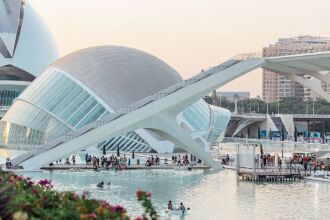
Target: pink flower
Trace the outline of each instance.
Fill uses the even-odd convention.
[[[74,200],[78,200],[79,198],[79,196],[75,194],[73,194],[72,197]]]
[[[51,184],[51,180],[45,179],[43,179],[38,182],[41,186],[45,186],[46,185]]]
[[[109,208],[110,206],[107,202],[103,202],[102,201],[101,206],[105,208]]]
[[[124,208],[122,206],[118,205],[117,205],[115,206],[114,206],[111,208],[113,212],[120,212],[124,211]]]
[[[139,190],[136,192],[137,197],[141,197],[144,193],[143,191]]]
[[[34,182],[30,180],[28,180],[27,183],[28,186],[30,187],[34,185]]]
[[[82,198],[85,199],[88,197],[89,193],[88,191],[84,191],[82,194]]]
[[[49,189],[53,187],[52,183],[51,185],[51,180],[46,179],[42,179],[41,181],[40,179],[38,183],[44,188],[45,188]]]
[[[98,218],[97,217],[95,213],[91,213],[87,215],[89,216],[87,217],[94,219]]]

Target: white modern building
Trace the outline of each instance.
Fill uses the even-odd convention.
[[[3,118],[0,127],[1,137],[1,145],[13,148],[23,148],[30,149],[47,143],[63,135],[81,128],[97,120],[110,115],[120,109],[182,81],[178,72],[159,59],[151,55],[135,49],[118,46],[102,46],[84,49],[73,53],[58,60],[49,67],[17,98],[12,106]],[[176,120],[181,127],[191,133],[192,138],[205,149],[224,132],[230,118],[230,111],[210,105],[200,100],[178,114]],[[151,152],[172,152],[180,148],[165,138],[148,129],[140,128],[110,139],[98,144],[98,148],[114,151],[118,148],[122,151]]]
[[[56,45],[51,34],[48,29],[29,2],[22,0],[4,0],[0,2],[0,119],[11,105],[14,99],[50,64],[59,57]]]
[[[115,88],[119,86],[110,84],[104,89],[104,83],[97,77],[93,75],[95,69],[100,69],[96,72],[109,72],[116,71],[128,72],[132,69],[131,65],[119,65],[123,63],[133,63],[134,69],[147,71],[144,64],[148,64],[148,68],[155,71],[152,75],[156,75],[162,69],[153,64],[152,57],[148,58],[139,52],[129,48],[110,53],[111,47],[100,47],[83,50],[62,59],[53,65],[32,84],[16,101],[4,118],[2,128],[2,138],[5,144],[15,140],[15,134],[21,142],[22,137],[28,140],[45,140],[48,136],[48,131],[60,131],[64,124],[70,121],[76,121],[75,130],[65,134],[48,143],[30,150],[26,153],[15,158],[11,162],[15,167],[25,169],[38,169],[47,164],[76,152],[87,146],[96,145],[103,141],[119,136],[124,133],[144,129],[174,143],[199,158],[211,167],[220,168],[219,163],[214,160],[210,154],[207,147],[203,146],[201,139],[205,139],[210,132],[204,131],[186,131],[190,128],[178,122],[178,116],[189,107],[211,92],[232,80],[260,67],[280,73],[290,79],[297,82],[319,94],[325,100],[330,101],[330,95],[311,80],[307,80],[297,76],[303,71],[330,84],[330,79],[324,76],[321,72],[330,70],[330,52],[325,50],[317,53],[308,53],[291,56],[276,56],[269,58],[254,57],[250,54],[243,54],[200,73],[189,79],[180,81],[147,97],[119,109],[111,113],[106,113],[98,97],[96,88],[93,96],[92,91],[88,91],[89,85],[100,86],[101,90]],[[76,94],[75,98],[69,93],[83,90],[87,92],[87,96],[96,99],[95,106],[100,110],[96,112],[92,108],[85,112],[81,107],[87,108],[84,101],[80,105],[72,104],[76,101],[81,102],[80,97],[84,92]],[[56,77],[64,83],[68,81],[66,86],[57,93],[51,92],[47,95],[41,95],[37,93],[44,84],[50,86],[57,81]],[[209,130],[219,132],[221,127],[222,117],[215,117],[211,115]],[[90,112],[98,119],[79,129],[77,125],[89,120]],[[24,123],[35,126],[42,125],[45,132],[39,132],[23,125]],[[96,65],[103,60],[108,60],[103,64],[112,63],[118,63],[114,68]],[[61,97],[62,92],[67,95],[64,102],[58,101],[56,97]],[[88,77],[84,80],[84,75],[77,77],[73,73],[81,71]],[[150,79],[149,74],[142,74],[141,78],[145,80]],[[14,120],[14,111],[19,117],[18,125]],[[130,81],[126,80],[124,85],[130,90]],[[27,110],[30,117],[23,116],[22,110]],[[121,57],[117,62],[110,62],[116,57]],[[107,105],[111,102],[99,96]],[[119,55],[123,50],[127,54],[123,57]],[[139,57],[146,57],[141,63]],[[34,106],[37,113],[31,111]],[[117,79],[122,74],[116,73]],[[70,106],[77,106],[74,111]],[[30,138],[31,133],[36,139]],[[29,98],[35,101],[29,103]],[[58,106],[54,106],[54,99]],[[42,94],[48,93],[42,90]],[[121,80],[116,82],[122,84]],[[140,92],[133,90],[136,94]],[[71,91],[66,90],[67,86]]]

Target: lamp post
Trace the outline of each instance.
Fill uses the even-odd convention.
[[[117,145],[117,157],[121,156],[120,155],[120,152],[119,145]]]
[[[105,145],[103,145],[103,155],[106,155],[106,152]]]
[[[328,156],[327,161],[327,175],[328,177],[329,166],[329,162],[330,158]]]
[[[242,101],[242,105],[241,110],[241,114],[243,114],[243,107],[244,109],[243,104],[243,98]]]

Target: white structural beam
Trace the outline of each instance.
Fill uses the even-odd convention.
[[[313,73],[309,73],[307,74],[322,81],[328,84],[330,84],[330,77],[322,74],[318,72],[311,72]]]
[[[301,74],[297,69],[283,65],[282,65],[275,63],[267,63],[266,69],[268,69],[272,71],[274,71],[282,75],[287,77],[287,78],[300,84],[310,89],[315,92],[323,98],[329,102],[330,102],[330,95],[322,89],[321,85],[319,80],[311,79],[305,79],[301,77],[296,75],[296,74],[300,73]]]
[[[319,68],[315,68],[315,71],[322,71],[329,70],[330,68],[330,62],[329,64],[330,56],[330,51],[326,52],[314,53],[304,54],[290,55],[286,56],[274,57],[265,58],[266,61],[265,66],[266,66],[270,63],[274,63],[283,65],[294,66],[299,66],[299,63],[300,62],[306,62],[314,64],[318,64]],[[295,63],[294,62],[296,61],[300,61],[299,62]]]
[[[141,128],[148,128],[148,123],[156,122],[157,123],[166,123],[164,122],[160,122],[155,116],[162,114],[171,115],[175,115],[212,91],[256,68],[260,67],[264,62],[264,60],[260,58],[254,58],[239,62],[227,68],[214,73],[211,75],[193,84],[183,88],[158,100],[150,103],[136,110],[122,116],[104,125],[98,127],[82,135],[70,140],[51,149],[41,153],[21,163],[22,166],[26,169],[37,169],[64,156],[74,153],[88,146],[92,146],[105,140],[119,135],[123,133]],[[209,165],[214,166],[213,162],[208,159],[212,158],[205,152],[199,151],[195,153],[197,157],[201,158]],[[172,138],[176,139],[180,138],[176,134],[172,133]],[[169,133],[169,130],[162,127],[165,133]],[[187,149],[191,152],[192,148]],[[188,142],[192,144],[192,140]]]
[[[123,133],[141,128],[150,128],[166,136],[187,150],[203,160],[209,165],[214,166],[214,162],[211,157],[206,151],[197,146],[193,139],[188,135],[182,130],[180,130],[175,121],[170,121],[172,117],[209,93],[231,81],[259,67],[263,67],[282,74],[295,81],[311,89],[330,102],[330,96],[321,89],[320,85],[316,85],[314,80],[306,80],[296,75],[302,68],[306,73],[312,68],[304,69],[307,65],[300,65],[302,62],[307,61],[315,64],[312,69],[316,72],[330,70],[330,52],[324,52],[313,54],[288,56],[275,58],[250,58],[244,61],[240,61],[224,69],[222,69],[196,82],[177,91],[126,114],[112,121],[101,126],[96,127],[90,131],[67,141],[51,149],[41,153],[25,161],[21,164],[24,168],[31,169],[37,169],[44,165],[56,160],[61,157],[74,153],[82,149]]]
[[[233,137],[236,135],[242,130],[252,124],[256,122],[257,121],[253,121],[248,119],[244,119],[244,120],[239,121],[238,126],[234,132],[232,136]]]
[[[250,59],[242,61],[230,67],[225,69],[202,80],[190,86],[180,90],[176,92],[174,96],[168,97],[170,102],[176,103],[169,108],[174,112],[178,113],[192,104],[202,98],[207,94],[215,90],[233,80],[238,78],[243,75],[251,71],[260,67],[265,63],[264,59],[260,58],[250,58]]]
[[[290,62],[285,62],[285,64],[282,64],[293,68],[299,69],[301,72],[301,73],[318,72],[319,70],[323,70],[325,69],[318,65],[316,65],[312,62],[302,61],[294,61]]]
[[[188,152],[196,156],[207,164],[215,168],[220,168],[219,164],[217,163],[207,151],[209,149],[204,149],[201,145],[191,138],[190,134],[182,128],[176,123],[176,115],[169,114],[165,113],[158,114],[160,115],[155,116],[154,120],[150,120],[146,125],[150,127],[151,130],[179,146]]]
[[[296,75],[292,74],[284,73],[279,73],[285,76],[291,80],[296,82],[310,89],[319,95],[327,101],[330,102],[330,95],[322,89],[321,85],[319,80],[311,79],[305,79]]]

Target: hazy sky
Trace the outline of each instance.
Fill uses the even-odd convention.
[[[58,44],[61,56],[82,48],[98,45],[121,45],[136,48],[152,54],[160,58],[177,70],[185,79],[195,74],[202,69],[216,65],[240,53],[261,51],[262,47],[274,42],[281,37],[289,37],[301,35],[330,36],[330,0],[324,0],[174,0],[30,0],[51,30]],[[261,71],[254,71],[228,84],[220,89],[224,91],[250,91],[252,96],[261,95]]]

